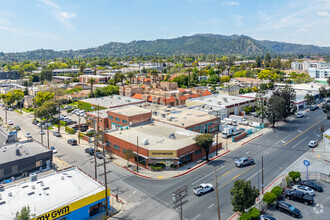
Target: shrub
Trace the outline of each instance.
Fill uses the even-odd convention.
[[[150,164],[149,166],[154,170],[161,170],[165,168],[165,165],[163,164],[158,163],[156,164]]]
[[[249,214],[247,213],[243,213],[239,218],[239,220],[251,220],[251,218]]]
[[[71,108],[73,109],[69,109],[68,108],[67,113],[70,113],[75,109]]]
[[[258,220],[260,215],[260,211],[256,208],[252,208],[248,211],[248,215],[251,217],[252,220]]]
[[[35,110],[33,108],[29,108],[28,111],[33,112]]]
[[[72,128],[66,126],[65,129],[66,132],[70,134],[75,134],[75,130]]]
[[[282,188],[280,186],[276,186],[270,191],[273,193],[278,197],[279,196],[282,194]]]
[[[275,202],[276,198],[277,198],[275,194],[271,192],[266,192],[264,195],[262,200],[268,204],[268,205]]]
[[[246,106],[244,109],[245,113],[248,114],[252,111],[252,107],[250,106]]]
[[[292,178],[295,183],[298,178],[299,180],[301,176],[300,172],[294,171],[292,171],[287,174]]]

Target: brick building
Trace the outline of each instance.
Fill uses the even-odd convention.
[[[129,149],[133,151],[136,155],[138,153],[138,163],[148,168],[150,164],[164,163],[168,169],[172,165],[178,166],[205,157],[205,152],[194,140],[194,138],[198,133],[174,126],[173,126],[158,122],[154,123],[150,123],[142,126],[131,127],[127,129],[119,130],[112,132],[106,133],[105,138],[106,149],[119,156],[125,158],[125,151]],[[211,146],[209,153],[216,151],[216,146]],[[217,147],[221,148],[221,142]],[[134,159],[130,160],[135,163]],[[137,139],[138,141],[138,147],[137,144]]]

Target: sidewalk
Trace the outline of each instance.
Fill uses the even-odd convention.
[[[136,172],[136,164],[130,163],[131,167],[127,168],[127,160],[118,156],[113,154],[112,162],[117,165],[122,167],[137,175],[145,178],[154,179],[166,179],[175,178],[186,174],[208,163],[205,161],[198,163],[194,161],[186,165],[175,170],[152,171],[140,166],[139,167],[139,172]],[[230,152],[259,137],[273,130],[269,128],[264,128],[257,132],[248,136],[237,142],[231,142],[231,138],[227,140],[228,142],[227,150],[225,150],[226,140],[219,137],[219,141],[223,143],[222,144],[223,148],[219,149],[217,157],[215,152],[209,154],[210,161],[215,160],[224,155]]]

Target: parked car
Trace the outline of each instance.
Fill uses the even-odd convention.
[[[293,206],[293,205],[290,204],[282,201],[278,201],[276,204],[276,209],[280,211],[288,214],[292,216],[293,217],[299,218],[301,215],[301,211]]]
[[[37,126],[40,127],[43,125],[43,124],[39,122],[38,124],[37,122]]]
[[[306,205],[312,205],[314,202],[314,200],[313,196],[309,195],[310,194],[305,194],[304,192],[296,190],[293,191],[289,190],[288,190],[284,192],[285,199],[286,198],[292,200],[293,200],[304,203]]]
[[[77,145],[77,141],[74,139],[70,139],[66,142],[71,145],[73,145],[71,146]]]
[[[21,130],[20,126],[14,126],[14,127],[16,131],[20,131]]]
[[[194,188],[193,191],[195,195],[199,196],[204,194],[213,190],[213,185],[209,183],[203,183],[201,184],[197,187]]]
[[[38,134],[45,135],[45,132],[42,130],[38,132]]]
[[[56,148],[52,146],[49,148],[53,151],[53,155],[54,154],[58,152]]]
[[[85,153],[88,153],[90,155],[94,155],[94,150],[95,152],[94,148],[85,148]]]
[[[313,140],[311,140],[308,145],[309,147],[314,148],[317,146],[317,142]]]
[[[265,215],[260,215],[260,220],[277,220],[277,219],[271,216]]]
[[[84,132],[88,130],[88,125],[81,125],[80,130],[82,132]]]
[[[39,122],[37,120],[33,120],[32,123],[33,125],[37,125]]]
[[[294,185],[292,188],[292,189],[300,191],[306,194],[308,194],[312,196],[316,194],[315,193],[314,190],[308,187],[309,186],[301,185]]]
[[[323,187],[318,184],[314,182],[310,181],[306,180],[308,181],[301,181],[300,184],[303,185],[307,186],[314,190],[319,192],[323,192]]]
[[[8,108],[9,111],[13,111],[13,108]]]
[[[254,159],[251,157],[243,157],[235,161],[235,166],[238,167],[242,167],[246,165],[250,165],[254,164]]]
[[[70,105],[68,105],[63,108],[65,109],[71,109],[73,107]]]
[[[27,138],[32,138],[32,135],[30,133],[26,133],[24,136]]]
[[[96,152],[96,157],[99,159],[103,159],[103,153],[99,151],[100,152]]]
[[[61,137],[61,133],[55,131],[54,133],[53,131],[53,135],[57,137]]]
[[[298,112],[295,114],[296,118],[300,118],[304,116],[305,115],[301,112]]]
[[[316,105],[312,106],[310,106],[310,111],[314,111],[320,108]]]
[[[9,122],[8,120],[8,125],[13,125],[14,123],[14,122],[10,120]]]
[[[2,102],[0,105],[1,107],[5,107],[5,106]]]

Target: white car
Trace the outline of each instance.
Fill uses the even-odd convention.
[[[303,185],[294,185],[292,188],[295,190],[300,191],[304,193],[312,196],[316,194],[315,193],[314,190],[307,186]]]
[[[314,148],[317,146],[317,142],[313,140],[311,140],[308,145],[309,147]]]
[[[8,125],[13,125],[14,123],[14,122],[10,120],[9,122],[8,120]]]
[[[58,152],[56,148],[52,146],[50,148],[53,152],[54,154]]]
[[[30,133],[26,133],[25,136],[27,138],[32,138],[32,135]]]
[[[45,132],[42,130],[38,132],[38,134],[45,135]]]
[[[199,185],[200,186],[194,188],[193,191],[195,195],[199,196],[204,194],[208,192],[213,190],[213,185],[209,183],[203,183]]]
[[[296,118],[300,118],[304,116],[305,115],[301,112],[298,112],[295,114]]]

